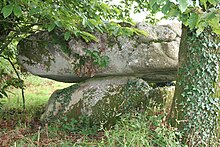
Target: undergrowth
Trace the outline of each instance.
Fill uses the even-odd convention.
[[[120,121],[115,125],[113,129],[105,131],[106,141],[104,145],[113,146],[142,147],[144,146],[149,147],[155,146],[158,147],[167,147],[165,146],[174,147],[180,147],[181,145],[180,141],[178,140],[181,138],[181,134],[175,129],[168,126],[163,122],[164,114],[157,115],[153,115],[149,116],[147,112],[144,113],[128,114],[122,117]]]
[[[56,89],[64,87],[69,85],[61,84],[51,81],[38,79],[35,81],[28,81],[29,85],[26,89],[26,97],[29,101],[26,111],[23,111],[19,104],[14,104],[19,101],[14,98],[10,97],[10,102],[6,99],[2,99],[2,106],[0,106],[0,146],[29,146],[33,147],[42,146],[61,146],[65,147],[74,146],[92,146],[103,147],[107,146],[118,147],[140,147],[144,146],[148,147],[172,147],[185,146],[179,142],[181,142],[181,135],[176,128],[173,128],[166,124],[166,112],[160,107],[153,103],[149,106],[147,110],[139,112],[129,112],[121,117],[119,119],[115,125],[107,129],[100,126],[91,125],[87,117],[82,117],[78,120],[74,119],[68,120],[65,117],[50,124],[41,124],[40,119],[41,114],[44,112],[45,105],[51,93]],[[46,92],[44,94],[40,92],[41,90]],[[33,77],[29,78],[30,79],[36,79]]]
[[[83,117],[78,120],[73,119],[69,122],[66,122],[65,119],[59,120],[55,123],[51,124],[41,124],[38,119],[28,122],[21,122],[18,124],[7,124],[5,127],[1,126],[0,141],[0,145],[5,146],[5,145],[16,146],[79,146],[98,146],[102,147],[106,146],[123,147],[127,146],[130,147],[154,146],[161,147],[167,146],[172,147],[176,147],[181,146],[179,139],[181,138],[181,134],[175,129],[168,126],[164,121],[165,117],[164,113],[154,113],[154,115],[149,115],[148,111],[143,112],[139,112],[129,113],[121,117],[119,121],[110,129],[105,129],[99,126],[91,126],[87,118]]]

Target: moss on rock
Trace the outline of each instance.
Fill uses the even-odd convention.
[[[48,120],[48,121],[65,116],[70,120],[71,118],[77,119],[83,116],[87,116],[90,120],[92,124],[101,124],[106,127],[110,126],[115,123],[119,115],[139,109],[142,109],[148,106],[150,100],[155,100],[160,99],[160,103],[163,103],[164,98],[170,97],[170,95],[165,88],[159,89],[158,88],[154,89],[148,85],[148,83],[144,80],[131,77],[122,77],[124,78],[116,77],[113,78],[109,78],[93,79],[86,82],[71,86],[62,90],[56,91],[51,97],[49,101],[48,106],[46,111],[42,117],[42,120]]]

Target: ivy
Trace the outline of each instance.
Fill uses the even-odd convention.
[[[186,43],[189,49],[187,53],[187,59],[189,59],[182,67],[179,74],[182,75],[182,79],[179,83],[181,87],[185,87],[182,93],[183,100],[184,99],[180,105],[182,105],[182,110],[185,120],[177,120],[177,122],[184,122],[183,134],[185,134],[185,140],[188,144],[192,146],[205,145],[211,145],[216,138],[216,133],[218,122],[218,111],[220,110],[219,103],[219,98],[214,97],[215,89],[215,85],[218,79],[218,72],[219,68],[218,63],[220,60],[219,54],[216,54],[219,48],[219,44],[215,41],[217,36],[212,33],[208,29],[199,35],[190,31],[188,31]]]

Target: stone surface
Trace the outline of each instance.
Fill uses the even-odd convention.
[[[105,78],[94,79],[88,80],[79,84],[74,85],[64,89],[55,91],[51,96],[49,100],[48,105],[45,112],[40,119],[43,121],[50,121],[63,116],[67,116],[69,119],[72,118],[78,119],[81,116],[88,116],[94,124],[101,124],[106,125],[111,124],[114,119],[124,113],[143,106],[147,99],[149,90],[153,89],[143,80],[132,77],[109,77]]]
[[[177,27],[170,27],[173,25],[152,26],[145,23],[138,23],[137,28],[144,30],[149,34],[146,36],[135,36],[131,38],[121,37],[111,37],[104,34],[96,34],[98,42],[87,43],[80,39],[72,38],[69,42],[65,42],[61,33],[56,33],[52,34],[47,32],[43,32],[30,36],[28,39],[20,41],[18,47],[19,51],[18,60],[28,71],[35,75],[65,82],[79,82],[90,78],[90,75],[84,73],[87,69],[83,67],[80,73],[76,69],[76,64],[77,60],[76,55],[85,55],[85,51],[83,49],[85,48],[97,51],[102,51],[101,55],[109,57],[109,65],[105,68],[96,68],[96,72],[94,73],[94,77],[121,76],[134,76],[143,78],[149,81],[171,81],[175,79],[178,60],[178,53],[180,40],[179,31],[177,30],[172,30],[172,28],[176,29],[176,28],[180,29],[180,24],[172,24]]]
[[[158,104],[160,104],[163,109],[169,110],[171,107],[174,94],[175,90],[175,86],[165,86],[163,87],[158,87],[154,88],[149,91],[149,99],[150,99],[157,103]]]
[[[175,40],[175,38],[176,38],[178,34],[173,30],[172,29],[172,28],[165,25],[161,25],[155,26],[148,24],[144,22],[141,22],[137,24],[137,28],[143,30],[145,30],[148,34],[148,36],[141,36],[137,37],[141,40],[141,42],[145,43],[154,42],[167,42]]]
[[[101,78],[88,80],[79,84],[74,85],[64,89],[55,91],[51,96],[49,100],[48,105],[44,114],[42,115],[41,119],[43,122],[56,120],[65,116],[69,119],[73,118],[76,119],[83,116],[87,116],[90,120],[92,124],[101,124],[107,126],[113,124],[117,117],[125,113],[130,112],[133,110],[143,109],[150,105],[152,101],[167,107],[168,109],[171,104],[171,102],[174,90],[174,87],[162,87],[154,88],[150,87],[146,81],[132,77],[122,77],[124,78],[116,77],[110,77],[106,78]]]

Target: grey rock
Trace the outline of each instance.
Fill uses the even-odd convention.
[[[157,26],[153,26],[143,23],[138,23],[137,28],[145,30],[148,34],[148,36],[135,36],[131,38],[123,37],[111,37],[106,34],[100,34],[96,33],[98,40],[97,42],[92,42],[88,43],[80,39],[73,38],[68,42],[63,41],[62,33],[56,32],[54,36],[47,32],[41,32],[31,36],[24,40],[20,41],[18,47],[19,51],[18,60],[25,68],[33,74],[36,75],[64,82],[81,82],[92,77],[85,73],[89,68],[83,67],[80,72],[79,72],[75,63],[79,62],[75,55],[83,56],[87,53],[82,49],[86,48],[95,51],[102,51],[101,55],[109,57],[109,65],[105,68],[94,67],[95,71],[92,76],[94,77],[123,76],[133,76],[143,78],[149,81],[171,81],[175,79],[178,61],[178,54],[180,39],[178,34],[167,25]],[[67,45],[68,49],[64,46]],[[43,40],[41,41],[35,41],[37,40]]]
[[[41,120],[43,122],[51,122],[55,120],[60,119],[65,116],[68,119],[77,119],[83,116],[87,116],[90,120],[92,124],[101,124],[105,126],[112,125],[118,117],[125,113],[137,110],[143,110],[150,106],[156,102],[167,108],[170,108],[174,90],[174,87],[162,87],[154,88],[150,87],[146,81],[133,77],[110,77],[106,78],[91,79],[81,83],[73,85],[64,89],[55,91],[51,96],[48,103],[45,113],[42,115]]]
[[[139,36],[139,38],[142,42],[146,43],[151,42],[166,42],[175,40],[175,39],[177,36],[176,32],[174,31],[169,27],[165,25],[158,25],[156,26],[148,24],[144,22],[141,22],[137,24],[137,28],[141,30],[145,30],[148,34],[148,36]]]
[[[68,119],[74,118],[76,119],[82,116],[88,116],[94,124],[103,124],[108,125],[110,121],[114,119],[118,116],[124,113],[135,109],[140,108],[147,99],[148,93],[152,88],[143,80],[132,77],[110,77],[106,78],[101,78],[88,80],[79,84],[74,85],[64,89],[55,91],[51,96],[49,100],[48,105],[44,114],[42,115],[41,120],[44,122],[49,121],[53,121],[54,119],[61,118],[66,115]]]
[[[175,90],[175,86],[166,86],[162,87],[157,87],[150,90],[148,96],[151,101],[152,99],[154,103],[155,102],[161,106],[162,108],[167,110],[167,113],[170,109],[172,104],[172,102],[174,95]]]

